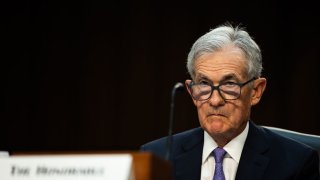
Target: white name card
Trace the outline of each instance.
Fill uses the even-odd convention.
[[[134,179],[133,173],[132,156],[129,154],[112,154],[108,155],[41,155],[37,156],[33,155],[23,156],[13,156],[5,158],[0,158],[0,180],[130,180]]]

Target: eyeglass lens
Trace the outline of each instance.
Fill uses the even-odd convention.
[[[197,100],[205,100],[209,99],[212,93],[213,89],[217,89],[222,97],[226,100],[228,100],[237,99],[240,95],[240,89],[241,89],[239,85],[235,84],[229,85],[231,84],[223,84],[217,87],[214,87],[210,85],[206,84],[196,84],[191,86],[191,90],[193,98]]]

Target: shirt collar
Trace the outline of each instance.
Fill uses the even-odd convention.
[[[233,139],[227,144],[223,147],[226,152],[227,152],[228,156],[231,156],[238,164],[240,160],[240,159],[244,144],[248,134],[249,128],[249,122],[247,122],[245,129],[237,136]],[[213,150],[217,147],[219,146],[217,144],[214,140],[205,130],[204,132],[204,143],[202,157],[202,163],[204,163],[210,155]]]

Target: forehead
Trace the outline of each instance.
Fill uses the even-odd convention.
[[[196,60],[194,65],[195,71],[195,80],[205,77],[213,81],[219,81],[224,78],[232,78],[240,80],[244,80],[247,76],[247,61],[243,53],[239,48],[232,46],[227,46],[220,50],[213,53],[206,53],[202,55]]]

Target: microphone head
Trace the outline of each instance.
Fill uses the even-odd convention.
[[[184,90],[184,85],[180,82],[179,82],[175,84],[174,89],[175,91],[179,91],[179,92]]]

